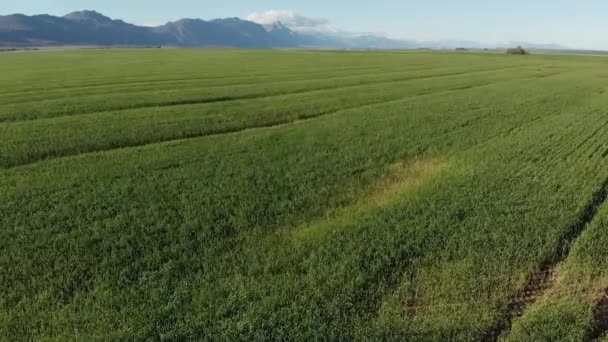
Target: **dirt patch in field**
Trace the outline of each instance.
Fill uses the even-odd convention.
[[[594,318],[594,325],[589,335],[589,340],[592,341],[598,340],[605,336],[608,332],[608,288],[604,288],[602,297],[597,302],[593,310]]]
[[[484,341],[497,341],[500,336],[506,331],[511,329],[512,323],[515,319],[523,316],[526,308],[533,304],[549,290],[554,287],[556,281],[555,270],[555,265],[547,264],[539,271],[532,274],[529,278],[525,286],[512,296],[507,305],[507,314],[500,320],[496,324],[492,329],[488,331],[482,339]]]

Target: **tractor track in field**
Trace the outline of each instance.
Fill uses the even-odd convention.
[[[587,336],[587,340],[592,341],[599,341],[603,337],[607,335],[608,331],[608,288],[604,288],[602,297],[596,303],[593,309],[594,323],[592,329]]]
[[[424,96],[429,96],[460,91],[477,87],[482,87],[488,85],[486,82],[482,84],[464,89],[453,89],[419,94],[411,96],[402,97],[388,101],[374,102],[356,106],[312,114],[292,119],[278,120],[241,127],[217,129],[201,133],[197,132],[173,138],[159,140],[141,141],[137,143],[128,143],[123,145],[111,146],[104,148],[93,149],[72,153],[48,155],[18,163],[4,162],[0,159],[0,169],[9,169],[18,167],[31,165],[36,163],[55,159],[75,157],[79,155],[105,152],[115,150],[142,147],[150,145],[175,143],[188,140],[202,138],[208,138],[232,134],[237,134],[245,132],[263,129],[280,128],[303,122],[310,121],[327,116],[336,115],[345,112],[395,103],[403,102]]]
[[[482,337],[482,341],[497,341],[499,337],[510,331],[513,321],[518,318],[523,316],[527,307],[532,304],[548,290],[551,288],[555,281],[554,274],[556,266],[566,259],[573,244],[594,218],[600,206],[605,202],[608,197],[608,179],[606,179],[592,197],[576,220],[567,228],[560,239],[560,243],[552,256],[542,264],[541,268],[530,276],[525,286],[517,291],[508,301],[503,315]],[[590,334],[594,337],[600,337],[608,328],[608,291],[603,298],[597,303],[595,312],[596,320],[600,320],[603,322]]]
[[[169,100],[156,103],[126,105],[100,110],[83,110],[77,113],[65,112],[59,112],[55,115],[45,116],[31,116],[24,118],[16,118],[14,113],[4,114],[0,113],[0,124],[30,121],[71,116],[79,116],[139,109],[171,107],[183,105],[204,104],[236,101],[243,100],[262,99],[301,94],[313,93],[321,91],[336,90],[344,90],[362,87],[386,85],[405,82],[429,79],[439,79],[457,76],[502,71],[515,68],[513,67],[507,67],[503,68],[487,69],[471,72],[463,71],[442,73],[434,75],[428,75],[400,77],[394,79],[366,82],[346,85],[332,86],[322,86],[305,89],[284,92],[280,91],[272,93],[266,94],[253,93],[240,95],[225,95],[211,96],[203,98],[193,98],[177,100]],[[561,72],[549,75],[549,77],[559,75],[568,71],[561,71]]]
[[[185,77],[181,77],[161,79],[139,80],[126,80],[123,82],[111,82],[89,83],[81,85],[76,84],[63,86],[52,84],[51,86],[56,87],[50,91],[61,91],[74,89],[93,90],[100,88],[124,87],[142,85],[155,86],[166,84],[196,82],[220,80],[227,81],[248,79],[255,80],[258,78],[268,77],[268,74],[254,74],[243,76],[236,75],[228,77],[217,76]],[[0,92],[0,95],[7,96],[15,96],[24,94],[35,93],[46,90],[45,88],[40,89],[32,88],[19,91]],[[369,68],[339,69],[334,71],[343,73],[361,71],[367,71],[372,72],[381,69],[380,67],[371,67]],[[316,71],[312,72],[298,72],[294,74],[290,74],[290,76],[312,75],[318,75],[322,76],[327,74],[327,71]],[[422,68],[420,69],[410,69],[410,71],[420,71],[433,68]],[[233,83],[227,83],[223,85],[229,86],[234,84]],[[245,83],[248,84],[255,84],[258,82]],[[103,93],[107,95],[112,93]],[[312,80],[318,79],[314,77]],[[365,75],[365,72],[360,75]],[[216,86],[221,86],[221,83]]]
[[[220,129],[201,133],[198,132],[174,138],[158,140],[144,141],[136,143],[129,143],[122,145],[113,145],[106,148],[86,149],[73,153],[59,153],[46,155],[21,162],[11,162],[3,161],[0,157],[0,170],[5,169],[9,169],[31,165],[41,162],[64,158],[68,158],[86,154],[99,153],[116,150],[141,147],[150,145],[174,143],[187,140],[234,134],[261,129],[279,128],[302,122],[311,121],[322,117],[340,114],[344,112],[366,108],[370,108],[389,104],[409,101],[416,98],[427,96],[434,96],[444,94],[449,94],[511,81],[512,79],[493,82],[484,82],[478,84],[437,91],[431,91],[386,101],[374,102],[347,108],[302,116],[294,119],[284,120],[280,120],[242,127]]]
[[[299,83],[321,81],[348,80],[359,77],[372,76],[376,77],[387,75],[407,75],[415,72],[430,71],[445,71],[436,75],[442,76],[450,71],[452,73],[459,73],[464,71],[456,71],[449,68],[441,68],[437,69],[431,68],[423,68],[419,69],[412,69],[405,71],[385,71],[373,74],[372,72],[353,73],[349,74],[345,72],[327,77],[327,73],[323,74],[298,74],[293,76],[314,76],[298,79],[293,79],[289,78],[283,79],[271,79],[267,78],[263,80],[259,78],[252,78],[251,82],[208,84],[197,85],[188,87],[172,88],[161,88],[161,90],[190,89],[213,89],[240,86],[256,87],[281,83]],[[157,91],[160,89],[154,88],[143,88],[134,88],[128,91],[110,89],[113,91],[101,93],[97,92],[78,94],[76,95],[80,97],[88,97],[101,95],[130,94],[136,94]],[[22,104],[33,103],[48,100],[48,96],[40,99],[29,99],[26,101],[22,101],[18,98],[4,103],[8,104]],[[178,79],[168,81],[164,83],[177,82],[197,82],[209,80],[205,78],[196,78],[192,79]],[[371,81],[362,83],[362,85],[378,83],[382,83],[382,80],[369,80]],[[89,90],[90,86],[78,87],[73,85],[72,89],[76,89]],[[156,86],[164,84],[150,83],[152,84],[140,83],[141,85]],[[14,96],[17,95],[27,94],[29,92],[18,92],[10,95]],[[497,69],[483,69],[478,72],[486,70],[491,71],[503,69],[499,68]],[[434,75],[420,75],[415,77],[430,77]],[[59,91],[70,89],[70,87],[64,87]],[[111,87],[111,85],[103,85],[103,87]],[[403,79],[408,80],[407,76],[403,76]],[[117,87],[124,86],[123,84],[118,84]],[[136,82],[131,84],[136,85],[140,84]],[[232,80],[231,77],[225,80]],[[131,85],[127,83],[124,85]]]
[[[147,76],[122,79],[121,82],[113,82],[103,79],[97,80],[100,82],[90,82],[86,83],[65,85],[54,83],[47,84],[50,86],[55,87],[54,90],[75,89],[89,89],[118,86],[148,85],[176,82],[180,82],[224,80],[234,80],[251,79],[261,77],[267,77],[269,73],[256,73],[258,74],[239,75],[235,74],[227,77],[225,75],[193,76],[182,76],[171,78],[166,78],[146,79]],[[332,71],[348,73],[347,72],[384,70],[389,73],[391,69],[385,69],[379,66],[365,66],[367,67],[346,68],[336,69]],[[48,88],[28,88],[20,91],[0,91],[0,95],[5,95],[9,96],[32,92],[33,93],[45,90]],[[289,76],[312,75],[323,75],[327,74],[327,70],[318,70],[302,72],[299,71]],[[422,68],[407,69],[409,71],[420,71],[436,68],[426,66]],[[280,72],[277,70],[272,70],[280,74],[291,70],[284,70]]]
[[[40,91],[27,91],[10,94],[12,98],[4,103],[9,104],[23,104],[39,102],[49,100],[49,94],[56,93],[55,99],[69,98],[73,96],[86,97],[97,96],[102,95],[107,96],[119,94],[136,94],[159,91],[159,90],[168,91],[192,89],[209,89],[239,86],[260,86],[282,82],[311,82],[327,80],[339,80],[362,76],[372,75],[371,73],[349,74],[343,73],[330,78],[324,77],[322,73],[311,78],[291,79],[270,79],[254,78],[250,77],[252,81],[242,82],[232,82],[213,84],[196,84],[196,82],[202,82],[208,79],[203,78],[197,79],[195,78],[191,79],[173,80],[162,82],[124,84],[117,84],[114,88],[110,85],[99,86],[99,88],[110,88],[108,89],[99,89],[107,91],[100,92],[92,86],[76,87],[78,86],[67,87],[47,92],[41,97],[38,98],[28,97],[24,102],[22,98],[30,93],[40,93]],[[88,92],[73,94],[65,93],[70,89],[74,89]],[[130,87],[127,89],[120,89],[120,87]],[[394,74],[390,72],[380,74]],[[411,70],[409,72],[420,71],[418,70]]]
[[[232,80],[251,79],[253,82],[243,83],[230,83],[210,85],[209,88],[228,86],[234,86],[235,84],[246,85],[253,85],[260,84],[258,78],[268,77],[268,74],[252,74],[254,75],[224,77],[220,76],[200,77],[184,77],[164,79],[140,80],[135,80],[116,83],[105,82],[80,85],[72,85],[62,86],[54,85],[58,87],[50,91],[77,89],[81,89],[85,90],[90,89],[125,86],[170,84],[173,82],[182,83],[219,80]],[[395,69],[395,70],[381,68],[377,67],[354,68],[338,69],[334,71],[339,73],[329,79],[341,79],[359,76],[370,75],[375,71],[381,71],[377,75],[391,75],[397,73],[405,73],[418,72],[430,70],[443,70],[447,71],[452,68],[448,66],[440,66],[415,68],[404,70]],[[41,89],[28,89],[21,91],[0,92],[0,95],[11,96],[39,92],[47,88]],[[319,71],[310,72],[298,72],[289,76],[327,76],[327,71]],[[308,81],[325,80],[325,77],[315,77],[292,80],[288,79],[284,80],[285,82],[294,81]],[[485,70],[489,71],[516,68],[517,66],[506,65],[496,69],[491,68],[479,70],[480,72]],[[117,92],[104,93],[101,95],[106,95],[116,93],[122,93],[125,91],[115,91]],[[356,72],[361,70],[361,73],[355,74],[348,74],[348,72]],[[278,82],[271,80],[263,83],[265,84]],[[18,101],[13,103],[19,103],[22,101]],[[92,93],[94,95],[100,93]]]

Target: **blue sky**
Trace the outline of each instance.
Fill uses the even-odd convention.
[[[539,43],[557,43],[574,48],[601,49],[608,50],[608,1],[604,0],[382,0],[282,0],[173,0],[169,1],[146,0],[6,0],[0,7],[0,14],[22,13],[27,14],[48,13],[60,16],[74,10],[94,9],[112,17],[139,24],[154,25],[185,17],[208,19],[237,16],[245,19],[253,12],[262,13],[269,10],[283,10],[292,11],[302,16],[322,21],[328,26],[346,31],[384,33],[390,37],[421,40],[438,40],[442,39],[473,40],[492,44],[513,41],[527,41]]]

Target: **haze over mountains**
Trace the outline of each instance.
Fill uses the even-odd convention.
[[[78,11],[59,17],[48,15],[27,16],[20,14],[0,16],[0,46],[18,47],[23,46],[89,45],[102,46],[162,46],[207,47],[272,48],[322,48],[345,49],[384,49],[445,48],[463,47],[476,48],[490,47],[481,43],[466,41],[450,41],[422,42],[392,39],[380,35],[351,33],[338,31],[334,32],[303,32],[279,22],[261,24],[251,21],[236,18],[216,19],[207,21],[199,19],[183,19],[160,26],[152,27],[139,26],[110,18],[94,11]],[[559,49],[563,47],[555,45],[536,45],[523,43],[529,47]]]

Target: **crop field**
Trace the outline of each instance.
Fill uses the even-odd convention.
[[[126,49],[12,53],[0,53],[0,340],[315,340],[319,339],[441,341],[582,341],[607,338],[608,316],[608,58],[549,55],[512,56],[490,53],[373,52]]]

